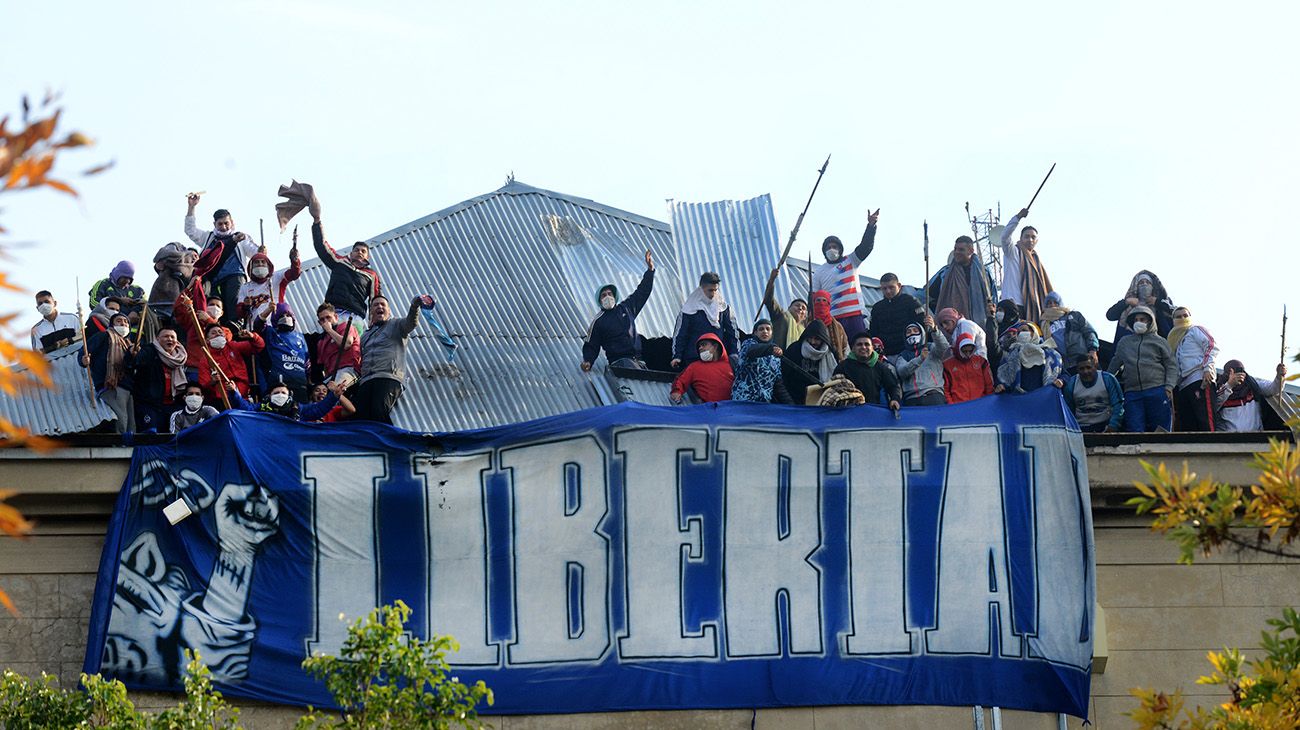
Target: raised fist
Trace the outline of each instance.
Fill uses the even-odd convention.
[[[213,511],[216,521],[218,541],[222,550],[243,553],[253,553],[258,545],[278,531],[278,498],[263,487],[253,484],[227,484],[217,498]]]

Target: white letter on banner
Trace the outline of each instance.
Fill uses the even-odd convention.
[[[494,665],[498,664],[499,648],[488,642],[488,623],[485,510],[483,502],[483,474],[491,468],[490,453],[433,458],[427,454],[412,454],[412,472],[424,482],[427,544],[427,575],[428,603],[426,636],[451,635],[457,639],[461,650],[449,655],[448,662],[457,665]]]
[[[512,515],[515,573],[515,642],[509,646],[508,661],[513,664],[599,660],[609,647],[608,577],[609,563],[609,538],[599,532],[599,525],[607,513],[607,457],[598,440],[588,435],[555,442],[500,450],[500,468],[511,472]]]
[[[818,654],[822,652],[821,571],[808,560],[821,544],[820,495],[821,457],[818,443],[809,434],[764,432],[736,429],[718,429],[717,451],[727,454],[724,517],[724,599],[728,657],[781,655],[780,594],[786,597],[789,651],[793,654]]]
[[[846,655],[907,654],[912,651],[912,637],[907,628],[905,581],[906,562],[905,497],[907,472],[924,470],[923,430],[860,430],[828,433],[828,474],[841,474],[843,456],[849,455],[847,479],[851,629],[846,635]]]
[[[708,431],[701,430],[645,428],[622,431],[616,437],[616,449],[623,461],[627,628],[627,635],[619,640],[619,654],[623,658],[717,657],[716,625],[702,625],[699,634],[688,634],[682,595],[686,563],[703,561],[701,518],[697,516],[683,522],[681,510],[683,485],[679,459],[684,455],[698,463],[708,459]]]
[[[927,653],[992,655],[992,622],[998,623],[1001,656],[1021,656],[1021,639],[1012,630],[1012,622],[999,433],[996,426],[940,428],[940,441],[949,448],[940,515],[936,627],[926,632]]]
[[[308,653],[339,654],[349,623],[367,614],[379,604],[379,586],[376,510],[378,482],[388,476],[386,455],[381,454],[303,454],[302,461],[303,480],[313,491],[313,530],[316,556],[315,637],[307,642]]]
[[[1092,534],[1090,503],[1087,486],[1086,463],[1081,436],[1063,429],[1043,427],[1023,429],[1024,446],[1032,451],[1036,536],[1035,553],[1038,615],[1036,637],[1029,639],[1030,654],[1085,670],[1091,662],[1091,630],[1093,567],[1095,561],[1084,536]]]

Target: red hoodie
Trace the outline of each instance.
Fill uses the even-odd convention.
[[[960,355],[962,346],[966,344],[975,345],[975,336],[969,332],[959,334],[952,350],[954,354],[946,359],[943,363],[946,399],[949,404],[965,402],[983,397],[993,392],[993,382],[991,369],[987,360],[976,353],[967,358]]]
[[[725,347],[719,337],[711,333],[704,333],[696,341],[710,340],[716,343],[721,353],[720,359],[709,362],[698,360],[692,361],[672,384],[671,391],[672,396],[680,397],[688,387],[693,388],[694,392],[705,402],[714,402],[730,400],[734,376]]]

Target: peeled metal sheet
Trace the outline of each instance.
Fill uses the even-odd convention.
[[[77,343],[50,354],[48,358],[51,364],[52,388],[43,388],[32,385],[22,387],[17,395],[0,394],[0,415],[14,424],[39,435],[54,436],[83,432],[94,428],[106,421],[116,420],[114,413],[94,396],[84,368],[80,366],[81,345]],[[16,368],[17,372],[22,373],[24,368]]]

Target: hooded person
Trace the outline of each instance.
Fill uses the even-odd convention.
[[[815,319],[810,321],[799,340],[784,352],[782,363],[782,376],[787,390],[794,404],[806,404],[808,386],[824,384],[830,380],[838,364],[829,342],[829,334],[825,325]]]
[[[1075,363],[1075,374],[1068,376],[1063,388],[1063,394],[1067,405],[1071,410],[1082,432],[1118,432],[1123,426],[1124,402],[1123,390],[1116,378],[1108,372],[1098,370],[1095,354],[1086,354],[1078,357]]]
[[[1056,292],[1050,292],[1044,301],[1045,305],[1039,324],[1039,328],[1045,339],[1050,339],[1056,351],[1062,355],[1063,362],[1069,364],[1068,370],[1082,357],[1098,352],[1100,344],[1097,332],[1080,312],[1064,306],[1062,296]]]
[[[92,310],[85,323],[86,337],[89,338],[95,335],[109,330],[111,317],[122,311],[122,303],[117,297],[105,297]]]
[[[854,336],[850,355],[837,366],[832,375],[843,375],[861,392],[867,404],[883,404],[895,411],[899,409],[902,398],[902,393],[896,374],[884,355],[876,349],[868,332],[859,332]]]
[[[276,382],[271,385],[266,396],[257,402],[251,402],[246,399],[233,387],[228,393],[233,409],[280,415],[289,419],[308,422],[321,421],[339,402],[339,397],[333,390],[329,391],[323,400],[299,404],[292,395],[290,386],[283,382]]]
[[[214,229],[210,231],[198,228],[196,223],[195,210],[200,198],[198,194],[190,194],[187,198],[188,209],[184,222],[184,230],[188,238],[201,248],[201,256],[213,250],[220,250],[209,277],[213,294],[222,300],[223,312],[227,322],[232,321],[236,316],[239,289],[245,278],[248,261],[258,250],[258,246],[251,236],[235,230],[233,218],[227,209],[217,209],[213,214]]]
[[[219,260],[223,247],[219,245],[209,249],[200,257],[199,251],[176,242],[171,242],[160,248],[153,258],[153,264],[156,276],[148,297],[148,307],[160,317],[165,325],[173,320],[174,302],[190,284],[195,276],[205,276]]]
[[[1037,326],[1025,321],[1018,330],[1015,341],[1004,353],[997,372],[997,385],[994,392],[1026,393],[1047,386],[1062,387],[1063,383],[1059,378],[1062,370],[1061,356],[1049,343],[1045,343]]]
[[[122,311],[130,315],[139,313],[145,302],[145,294],[142,288],[134,285],[135,267],[130,261],[123,260],[118,262],[107,277],[96,282],[89,291],[89,305],[93,308],[97,307],[104,298],[113,297],[121,301]]]
[[[1179,306],[1173,310],[1175,325],[1166,337],[1178,368],[1178,383],[1175,389],[1174,399],[1175,429],[1180,432],[1216,430],[1214,415],[1214,400],[1216,369],[1216,359],[1219,353],[1214,337],[1203,326],[1193,324],[1190,308]]]
[[[701,335],[708,333],[717,336],[727,352],[735,352],[738,347],[738,335],[733,310],[725,300],[720,290],[720,276],[713,272],[706,272],[700,277],[699,286],[688,295],[677,318],[672,344],[672,360],[670,364],[674,368],[682,367],[697,359],[698,355],[695,345]]]
[[[775,298],[775,283],[779,273],[779,269],[773,269],[766,284],[762,300],[771,317],[773,332],[773,343],[782,348],[788,348],[801,336],[809,318],[808,303],[804,299],[796,297],[790,303],[788,308],[782,308]]]
[[[655,270],[651,251],[647,250],[645,255],[646,269],[638,286],[627,299],[620,302],[618,289],[613,283],[605,284],[596,291],[596,301],[601,310],[589,325],[583,344],[581,369],[585,372],[590,371],[601,350],[605,351],[607,363],[612,366],[646,369],[640,359],[641,343],[636,328],[636,318],[647,302],[653,288]]]
[[[1024,318],[1036,323],[1041,317],[1044,299],[1054,288],[1037,252],[1038,231],[1032,226],[1024,226],[1016,243],[1012,244],[1012,237],[1019,224],[1029,213],[1028,209],[1023,209],[1012,217],[1002,232],[1000,243],[1003,253],[1003,280],[1001,289],[1003,295],[1021,307]]]
[[[129,339],[130,329],[128,315],[119,312],[111,315],[108,329],[89,337],[87,352],[78,359],[82,367],[89,368],[93,385],[98,396],[116,415],[115,431],[120,434],[135,431],[134,404],[131,391],[132,383],[131,377],[137,349]]]
[[[1242,362],[1234,359],[1224,364],[1223,372],[1218,381],[1215,400],[1217,410],[1216,419],[1220,430],[1227,432],[1249,432],[1265,430],[1286,430],[1286,425],[1266,399],[1278,395],[1282,392],[1287,369],[1285,365],[1280,363],[1276,366],[1274,380],[1263,384],[1247,373]]]
[[[865,301],[860,290],[858,268],[873,251],[880,209],[868,214],[868,224],[857,247],[846,255],[844,245],[837,236],[829,236],[824,239],[821,250],[827,262],[815,266],[812,276],[812,290],[826,290],[831,296],[831,315],[840,322],[849,338],[867,328],[864,318],[866,314]]]
[[[672,383],[669,398],[674,403],[681,403],[688,389],[703,403],[730,400],[734,379],[734,375],[727,350],[721,338],[707,331],[696,339],[697,358],[691,361]]]
[[[290,266],[287,270],[276,271],[273,263],[263,248],[250,258],[247,270],[249,278],[239,288],[236,316],[245,320],[251,329],[259,329],[259,322],[269,321],[277,306],[285,301],[288,283],[298,279],[301,273],[301,263],[296,249],[291,250]]]
[[[287,302],[281,301],[276,307],[273,317],[265,323],[261,333],[266,348],[257,356],[258,368],[263,375],[262,384],[283,383],[289,387],[295,399],[303,401],[309,399],[308,376],[309,365],[307,341],[297,328],[296,318]]]
[[[944,360],[944,389],[947,402],[951,404],[971,401],[991,394],[994,390],[992,372],[987,360],[976,353],[976,347],[973,334],[964,332],[957,336],[951,355]]]
[[[831,315],[831,294],[823,289],[812,293],[812,317],[826,326],[829,336],[829,341],[837,361],[843,361],[848,352],[849,345],[848,336],[842,324]]]
[[[958,312],[959,316],[975,322],[984,321],[994,298],[995,289],[991,278],[975,250],[975,242],[968,236],[963,235],[957,238],[946,265],[938,271],[927,285],[928,303],[932,311],[937,312],[946,308],[951,308]]]
[[[982,357],[988,358],[989,354],[986,334],[983,328],[973,321],[962,317],[958,311],[952,308],[944,308],[939,310],[936,316],[938,327],[944,334],[949,343],[954,342],[961,333],[968,332],[973,335],[976,345],[976,352]]]
[[[773,341],[773,325],[768,319],[758,319],[753,328],[754,336],[740,344],[739,354],[731,360],[734,376],[731,400],[746,402],[792,404],[792,400],[782,379],[781,359],[784,349]]]
[[[1107,369],[1118,378],[1125,391],[1125,431],[1132,432],[1169,431],[1172,425],[1171,403],[1174,389],[1178,381],[1178,368],[1166,339],[1155,331],[1154,314],[1147,305],[1133,305],[1124,324],[1132,333],[1116,343],[1114,352]]]
[[[141,432],[167,432],[170,414],[181,405],[182,395],[190,379],[186,370],[187,353],[173,328],[162,328],[151,343],[141,348],[134,360],[132,389],[137,425]]]
[[[914,322],[906,326],[906,347],[894,357],[893,364],[902,390],[903,406],[942,405],[947,402],[944,390],[944,374],[943,363],[949,353],[949,343],[942,329],[924,323]]]
[[[1107,310],[1106,315],[1108,320],[1117,322],[1113,343],[1117,346],[1123,338],[1132,333],[1127,324],[1131,312],[1138,306],[1145,306],[1154,318],[1155,328],[1161,336],[1167,336],[1173,327],[1173,307],[1172,302],[1158,276],[1148,270],[1144,269],[1135,274],[1124,296]]]

